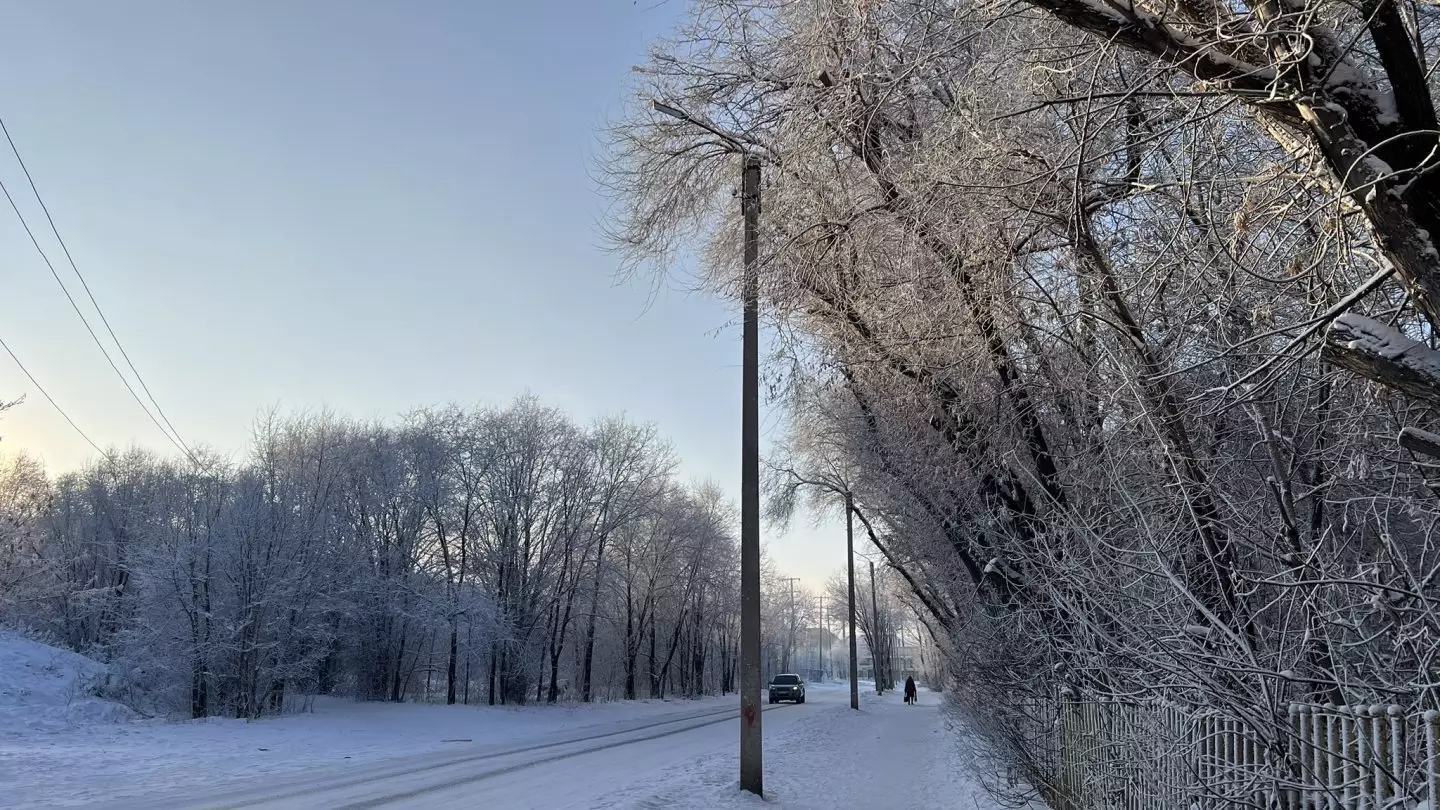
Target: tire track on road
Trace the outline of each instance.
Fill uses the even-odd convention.
[[[655,734],[622,740],[552,757],[546,757],[459,780],[455,784],[487,778],[531,766],[624,745],[679,733],[731,720],[737,716],[738,707],[732,707],[635,725],[624,728],[495,750],[498,746],[487,746],[485,750],[449,756],[443,760],[418,765],[394,766],[357,778],[334,776],[317,783],[298,785],[291,789],[269,794],[249,791],[242,797],[232,792],[230,799],[220,798],[215,804],[203,803],[199,805],[210,810],[238,810],[335,791],[340,791],[465,765],[641,733],[658,728],[684,723],[689,725]],[[407,798],[405,793],[386,798],[381,803]],[[377,806],[372,802],[343,806],[355,808]],[[437,788],[427,787],[410,793],[421,794]],[[776,707],[764,707],[768,712]]]
[[[415,798],[427,794],[482,781],[540,765],[586,755],[602,751],[679,734],[732,720],[734,710],[729,710],[732,716],[705,720],[685,727],[590,747],[581,750],[548,756],[485,772],[417,789],[370,799],[356,803],[341,805],[342,810],[368,810],[396,802]],[[780,709],[782,705],[762,707],[762,711],[768,712]]]

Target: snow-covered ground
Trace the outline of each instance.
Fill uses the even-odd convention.
[[[767,716],[765,738],[765,801],[737,789],[738,758],[733,737],[719,738],[716,750],[656,772],[603,803],[589,805],[597,808],[635,810],[654,808],[703,808],[707,810],[744,810],[771,806],[788,810],[839,810],[849,808],[997,810],[1000,806],[981,787],[979,766],[970,750],[947,724],[939,709],[942,696],[921,690],[919,706],[906,706],[898,693],[879,697],[863,689],[861,711],[850,710],[848,687],[812,689],[815,710],[784,725],[776,724]]]
[[[104,684],[107,672],[104,665],[72,652],[55,648],[0,630],[0,735],[9,732],[37,733],[134,719],[134,713],[119,704],[98,698],[97,693]]]
[[[922,693],[921,706],[907,707],[896,697],[865,694],[861,712],[848,709],[848,689],[812,683],[806,705],[767,706],[764,714],[767,802],[737,790],[736,698],[519,708],[369,704],[319,699],[313,713],[248,722],[222,719],[182,722],[136,720],[124,708],[94,696],[92,687],[104,677],[102,664],[12,637],[0,637],[0,804],[7,808],[92,807],[141,808],[242,807],[289,808],[370,807],[636,808],[851,808],[993,808],[954,733],[946,729],[934,694]]]

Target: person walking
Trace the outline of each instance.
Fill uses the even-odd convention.
[[[915,705],[918,699],[917,692],[917,688],[913,676],[907,676],[904,688],[904,698],[907,705]]]

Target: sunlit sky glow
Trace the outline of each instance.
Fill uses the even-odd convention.
[[[329,0],[235,3],[73,1],[10,4],[0,35],[0,110],[80,268],[146,382],[188,443],[242,452],[259,411],[274,405],[288,412],[325,407],[351,416],[390,418],[419,405],[506,402],[526,391],[582,420],[618,411],[655,424],[676,444],[686,477],[712,477],[739,496],[739,331],[729,303],[666,289],[653,298],[649,280],[616,284],[616,259],[602,250],[597,222],[602,204],[587,173],[600,123],[621,109],[629,67],[685,13],[680,2],[651,7],[626,0],[358,3]],[[82,429],[101,445],[173,451],[107,365],[11,211],[0,202],[0,335]],[[0,396],[27,400],[0,420],[1,450],[37,455],[54,471],[72,470],[96,455],[8,359],[0,354]],[[843,535],[800,522],[788,535],[765,538],[778,567],[816,587],[843,562]],[[18,165],[0,154],[0,174],[75,294],[83,295],[45,226]]]

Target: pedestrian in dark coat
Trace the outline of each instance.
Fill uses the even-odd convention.
[[[904,696],[906,704],[913,705],[917,703],[917,688],[913,677],[907,677],[904,688]]]

